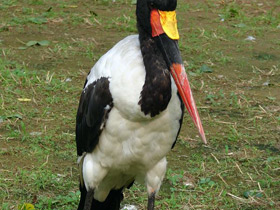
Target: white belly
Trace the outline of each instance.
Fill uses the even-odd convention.
[[[125,169],[136,162],[144,165],[149,168],[165,156],[170,149],[175,140],[179,127],[179,121],[181,117],[180,102],[176,97],[172,98],[168,108],[158,116],[148,120],[144,118],[142,120],[134,121],[125,118],[117,108],[113,108],[111,111],[105,128],[101,134],[98,147],[94,151],[102,163],[103,167],[118,168],[122,168]]]

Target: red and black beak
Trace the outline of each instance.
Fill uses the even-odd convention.
[[[194,123],[198,129],[201,137],[204,143],[207,143],[204,131],[196,106],[192,93],[188,79],[181,57],[177,39],[179,39],[179,35],[177,30],[177,26],[176,15],[175,11],[170,12],[165,12],[154,9],[151,12],[151,19],[152,35],[163,55],[178,89],[180,95]],[[165,14],[169,13],[171,14]]]
[[[198,113],[194,99],[192,93],[184,66],[181,64],[173,63],[170,68],[172,76],[175,82],[178,89],[180,95],[188,111],[191,116],[194,123],[198,129],[201,137],[204,143],[207,144],[207,142],[202,124]]]

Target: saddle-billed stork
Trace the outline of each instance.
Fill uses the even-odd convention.
[[[178,46],[179,35],[177,29],[176,10],[177,0],[138,0],[136,8],[137,24],[139,35],[130,35],[119,42],[101,58],[94,66],[87,77],[81,96],[76,121],[76,142],[80,175],[80,187],[81,195],[78,210],[120,210],[120,203],[123,198],[122,189],[129,188],[135,180],[146,184],[148,193],[148,210],[154,210],[155,195],[159,190],[166,171],[167,164],[166,156],[175,143],[181,127],[185,105],[199,131],[204,142],[206,143],[204,132],[198,114],[185,71]]]

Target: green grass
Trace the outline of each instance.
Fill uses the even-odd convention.
[[[269,0],[260,4],[254,2],[220,1],[207,0],[207,1],[178,1],[178,24],[181,38],[179,44],[209,143],[206,147],[202,144],[187,113],[181,133],[175,147],[168,157],[169,164],[167,173],[156,202],[156,209],[243,209],[273,210],[280,208],[280,144],[279,140],[280,114],[279,92],[280,80],[280,40],[279,35],[280,13],[279,9],[280,1]],[[94,63],[119,40],[130,34],[136,33],[135,6],[131,1],[92,1],[88,0],[81,2],[75,0],[65,1],[3,0],[0,4],[0,137],[0,209],[16,209],[26,203],[31,203],[38,209],[75,209],[79,200],[78,181],[75,145],[75,116],[80,94],[86,75]],[[123,204],[134,204],[140,209],[146,209],[147,195],[145,186],[136,183],[130,190],[126,190]],[[257,38],[254,42],[245,40],[249,35]],[[37,43],[44,40],[49,41],[44,46]],[[38,41],[32,45],[26,46],[30,41]]]

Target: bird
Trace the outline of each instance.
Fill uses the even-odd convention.
[[[125,37],[114,46],[97,61],[88,74],[81,94],[76,119],[76,142],[80,180],[79,188],[81,193],[78,210],[118,210],[123,199],[123,191],[133,185],[135,181],[142,183],[146,186],[148,197],[147,210],[155,210],[155,198],[161,186],[167,167],[166,155],[174,147],[182,125],[185,106],[205,143],[206,138],[191,90],[178,45],[179,35],[177,27],[176,10],[177,0],[138,0],[136,4],[136,13],[138,34]]]

